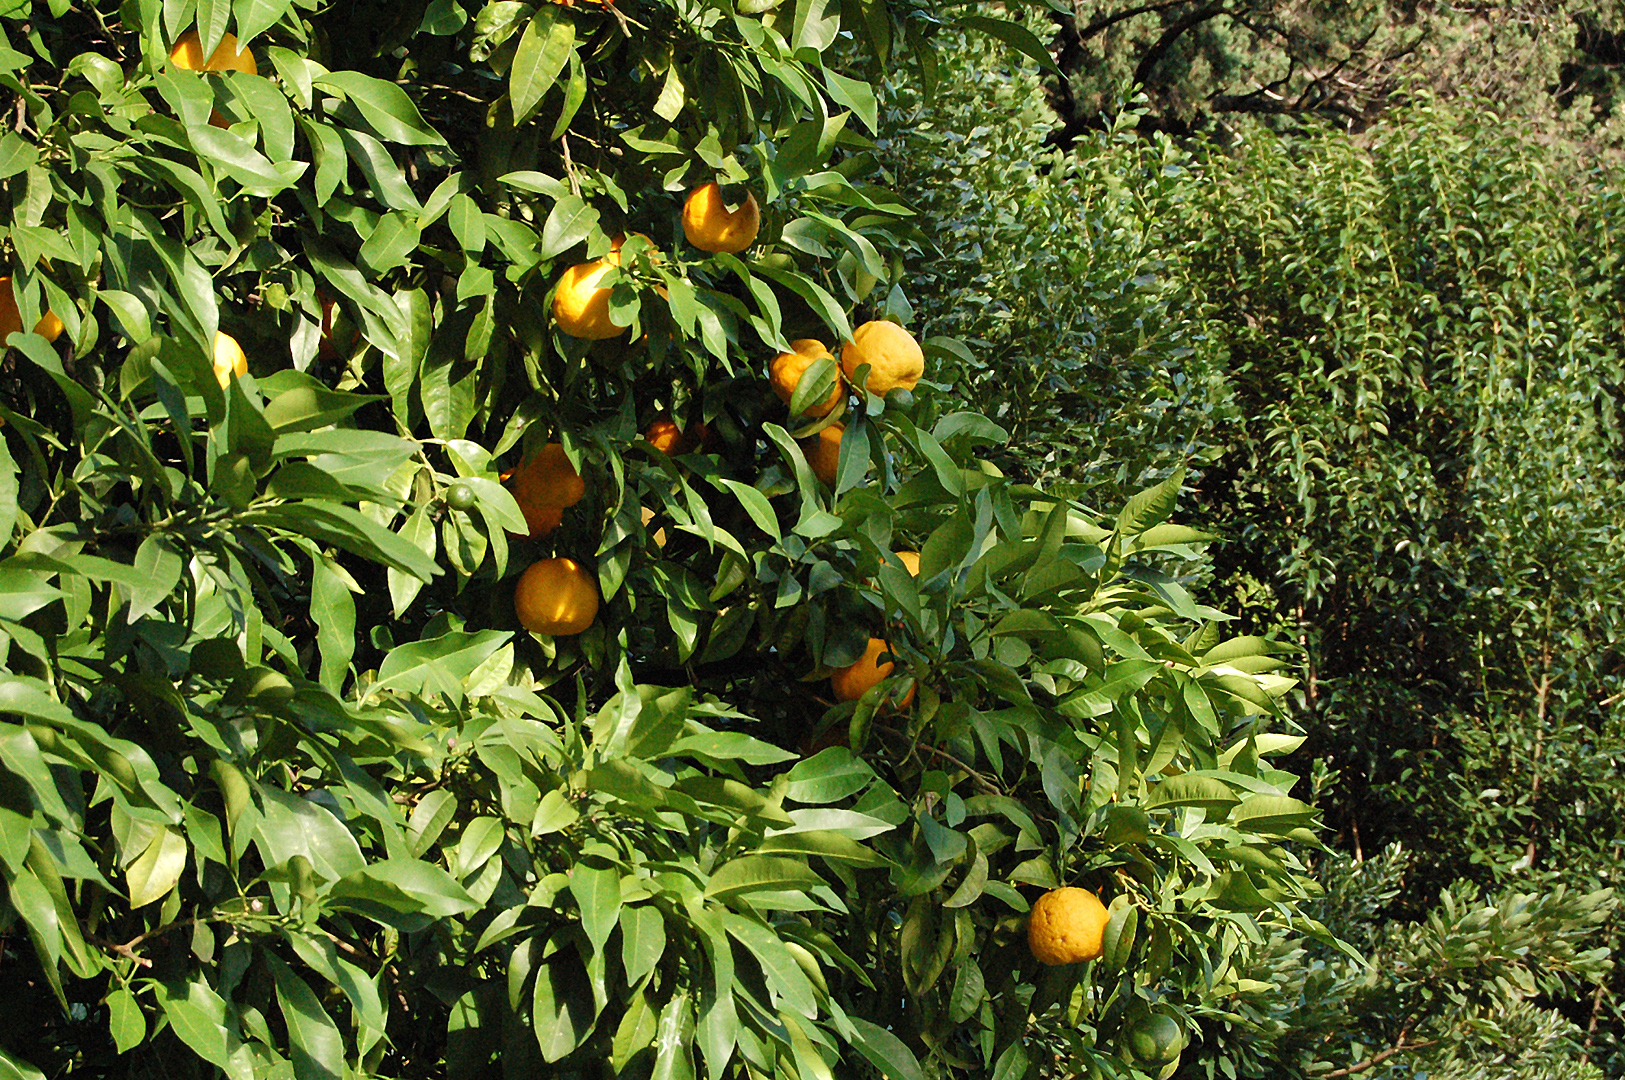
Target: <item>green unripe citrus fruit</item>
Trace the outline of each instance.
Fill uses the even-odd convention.
[[[1130,1029],[1128,1036],[1128,1044],[1131,1055],[1139,1062],[1148,1065],[1164,1065],[1178,1057],[1183,1048],[1183,1032],[1176,1019],[1164,1014],[1155,1014],[1143,1020]]]
[[[449,487],[445,496],[447,504],[451,509],[459,511],[467,511],[474,506],[476,499],[475,493],[471,485],[463,482],[456,482]]]

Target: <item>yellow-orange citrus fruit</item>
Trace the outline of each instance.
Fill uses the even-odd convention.
[[[834,362],[834,357],[826,345],[814,339],[802,339],[791,342],[792,352],[778,354],[770,364],[770,383],[776,395],[788,405],[802,376],[815,361],[826,358]],[[838,366],[835,372],[835,383],[826,399],[810,406],[804,413],[810,417],[823,417],[833,410],[840,400],[844,387],[841,372]]]
[[[516,498],[520,494],[531,495],[538,504],[565,507],[573,506],[585,496],[585,483],[559,443],[548,443],[514,475]]]
[[[54,343],[63,331],[65,327],[61,319],[52,311],[48,310],[35,325],[33,332],[43,337],[48,341]]]
[[[516,582],[514,597],[515,611],[521,624],[533,632],[553,636],[577,634],[592,625],[599,607],[599,592],[590,574],[573,559],[560,557],[541,560],[529,567]]]
[[[563,332],[571,336],[588,340],[605,340],[625,334],[627,328],[611,322],[609,305],[612,289],[598,285],[611,268],[619,264],[618,254],[613,252],[605,257],[570,267],[564,272],[555,291],[552,308],[555,320]]]
[[[555,505],[528,505],[521,502],[521,510],[528,525],[528,535],[532,538],[540,538],[548,535],[556,529],[562,522],[563,507]]]
[[[4,349],[4,341],[12,333],[21,331],[22,323],[10,276],[0,276],[0,349]],[[53,342],[59,337],[65,326],[54,312],[47,311],[36,323],[33,332]]]
[[[579,502],[585,495],[585,482],[569,460],[559,443],[546,444],[531,460],[509,475],[511,490],[530,528],[529,535],[534,538],[546,535],[560,524],[563,509]]]
[[[854,379],[857,370],[864,362],[870,365],[866,386],[871,393],[881,396],[896,388],[913,390],[924,372],[924,356],[920,345],[908,331],[890,321],[876,320],[864,324],[854,331],[853,339],[843,346],[841,360],[843,370],[848,380]]]
[[[172,63],[184,69],[195,71],[222,71],[233,70],[253,75],[258,73],[257,64],[251,51],[245,48],[239,50],[236,36],[228,32],[222,36],[220,43],[206,61],[203,57],[201,40],[195,30],[189,30],[179,38],[170,56]]]
[[[654,511],[647,507],[641,507],[641,523],[646,529],[654,521],[657,515]],[[653,533],[652,538],[657,546],[663,548],[667,541],[667,533],[665,528],[661,527]]]
[[[843,701],[856,700],[891,674],[895,666],[893,661],[879,662],[881,654],[889,651],[889,645],[881,638],[871,637],[861,658],[856,662],[833,673],[831,677],[831,687],[837,699]],[[899,707],[906,707],[913,699],[915,689],[911,687],[902,700],[898,703]]]
[[[901,561],[911,576],[919,576],[920,558],[918,553],[911,551],[894,552],[897,558]]]
[[[660,414],[649,426],[644,433],[645,440],[655,448],[667,454],[675,454],[681,452],[686,443],[683,431],[668,414]]]
[[[689,194],[682,212],[682,223],[686,238],[695,247],[711,253],[738,253],[749,247],[755,240],[760,228],[760,211],[754,196],[747,193],[743,204],[731,213],[726,209],[719,184],[712,182],[695,189]]]
[[[1109,917],[1105,907],[1093,892],[1078,887],[1063,887],[1048,892],[1036,901],[1031,910],[1028,932],[1029,948],[1035,958],[1045,965],[1055,966],[1099,958],[1103,950],[1103,936]]]
[[[222,389],[227,389],[233,376],[242,377],[248,373],[248,366],[246,356],[239,343],[231,335],[217,331],[214,341],[213,352],[213,368],[215,376]]]
[[[814,436],[804,441],[802,445],[809,464],[816,477],[833,488],[837,478],[841,440],[844,432],[844,426],[837,423],[822,429]]]

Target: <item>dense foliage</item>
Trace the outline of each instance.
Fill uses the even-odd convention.
[[[1331,937],[1306,911],[1315,811],[1272,759],[1300,742],[1278,719],[1280,645],[1224,630],[1228,617],[1192,597],[1207,534],[1169,522],[1184,476],[1174,468],[1102,511],[1000,474],[1008,430],[944,392],[980,349],[918,323],[902,254],[931,224],[884,187],[873,145],[882,70],[930,72],[940,14],[873,2],[361,3],[320,6],[300,0],[41,2],[6,7],[0,78],[16,98],[15,128],[0,137],[6,249],[19,315],[0,376],[0,691],[1,1073],[12,1076],[376,1076],[887,1077],[1170,1074],[1268,940]],[[792,422],[762,376],[768,359],[803,335],[838,342],[877,316],[914,323],[940,376],[883,399],[857,390],[818,424]],[[1097,890],[1112,912],[1100,961],[1041,970],[1023,942],[1023,914],[1039,892],[1065,882]],[[603,604],[584,633],[537,636],[518,626],[515,579],[547,555],[581,562]],[[695,250],[678,224],[684,191],[714,179],[761,200],[762,233],[739,255]],[[627,332],[591,342],[561,333],[548,305],[565,270],[616,250],[605,310]],[[502,480],[551,444],[580,471],[584,498],[538,530]],[[831,702],[825,682],[874,638],[896,656],[896,672],[854,701]],[[197,72],[168,57],[189,30],[204,58],[232,31],[262,71]],[[817,481],[796,438],[844,422],[834,483]],[[1019,26],[968,12],[963,25],[1034,51]],[[1149,1066],[1135,1036],[1173,1026],[1172,1057]],[[220,330],[243,342],[247,371],[211,366]],[[639,434],[667,416],[692,437],[665,449]],[[792,403],[821,400],[833,374],[810,369]],[[49,310],[65,325],[59,340],[31,330]],[[917,577],[892,552],[919,550]]]
[[[1011,451],[1010,468],[1110,500],[1123,484],[1194,458],[1195,513],[1222,536],[1216,581],[1253,625],[1302,644],[1304,681],[1293,697],[1346,863],[1324,863],[1325,921],[1375,959],[1369,972],[1314,944],[1281,943],[1256,970],[1224,1030],[1195,1049],[1210,1069],[1270,1077],[1357,1066],[1460,1076],[1493,1057],[1515,1076],[1579,1075],[1587,1057],[1618,1073],[1617,981],[1604,952],[1615,944],[1625,786],[1619,782],[1618,659],[1621,506],[1617,412],[1621,315],[1617,265],[1621,219],[1614,175],[1574,170],[1569,146],[1547,145],[1495,114],[1425,102],[1357,141],[1329,133],[1287,138],[1257,129],[1229,153],[1132,137],[1132,114],[1067,158],[1044,149],[1047,119],[1036,74],[969,41],[955,55],[977,78],[923,106],[905,89],[888,157],[930,220],[950,221],[921,270],[920,310],[943,310],[961,336],[999,348],[999,365],[968,369],[962,383],[1044,434]],[[986,299],[947,314],[961,290]]]
[[[1421,5],[1403,0],[1347,0],[1310,4],[1287,0],[1105,0],[1048,13],[1057,30],[1051,45],[1059,72],[1048,86],[1048,99],[1065,122],[1048,137],[1061,146],[1102,125],[1102,114],[1115,115],[1125,88],[1131,86],[1148,96],[1140,125],[1184,136],[1199,132],[1225,142],[1245,134],[1256,120],[1304,131],[1328,123],[1344,131],[1362,132],[1419,91],[1465,101],[1491,101],[1499,108],[1584,140],[1588,152],[1620,149],[1619,68],[1625,49],[1621,7],[1611,0],[1519,0],[1515,2]]]

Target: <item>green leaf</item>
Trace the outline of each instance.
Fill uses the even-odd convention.
[[[239,516],[239,522],[276,528],[331,544],[367,559],[385,564],[426,582],[431,580],[441,572],[439,566],[419,549],[350,507],[328,501],[306,500],[298,503],[256,509]]]
[[[686,89],[677,66],[674,62],[668,65],[665,70],[661,91],[651,108],[655,115],[673,124],[681,114],[687,98]]]
[[[1318,815],[1315,807],[1303,801],[1283,795],[1256,793],[1247,795],[1230,812],[1226,822],[1237,828],[1279,833],[1312,823]]]
[[[524,32],[514,55],[509,74],[509,84],[515,127],[520,126],[532,115],[569,60],[575,42],[575,24],[558,5],[543,3],[539,8]]]
[[[7,132],[0,139],[0,179],[4,179],[25,171],[34,165],[37,159],[38,153],[34,145],[15,133]]]
[[[754,738],[741,732],[705,732],[683,737],[675,741],[665,752],[668,756],[697,755],[719,761],[738,760],[750,765],[764,765],[797,758],[795,753]]]
[[[409,256],[420,246],[421,234],[416,222],[417,215],[398,210],[382,215],[358,252],[358,263],[375,276],[381,276],[390,271],[407,265]]]
[[[1120,540],[1125,540],[1136,536],[1165,520],[1174,509],[1185,475],[1185,470],[1180,468],[1154,487],[1138,493],[1129,499],[1117,519],[1115,533]]]
[[[995,1063],[991,1080],[1019,1080],[1027,1074],[1029,1066],[1029,1060],[1019,1036],[1001,1052]],[[1051,972],[1052,977],[1057,973]]]
[[[776,856],[748,855],[725,863],[714,871],[706,887],[706,896],[724,898],[752,892],[769,890],[812,889],[826,883],[802,861]]]
[[[155,983],[157,1000],[176,1035],[200,1057],[225,1071],[230,1080],[254,1080],[253,1056],[241,1040],[234,1025],[228,1018],[226,1002],[199,976],[185,984]]]
[[[1175,806],[1200,806],[1213,810],[1225,810],[1239,802],[1240,798],[1229,785],[1216,778],[1195,773],[1185,773],[1164,779],[1152,789],[1142,805],[1146,810]]]
[[[185,868],[189,849],[184,836],[177,830],[165,825],[157,831],[142,853],[126,870],[126,882],[132,908],[142,907],[166,896],[179,880]]]
[[[891,1032],[857,1016],[847,1018],[854,1031],[855,1037],[851,1043],[866,1059],[890,1080],[925,1080],[925,1075],[916,1057],[904,1042]]]
[[[458,702],[462,700],[465,681],[500,648],[512,639],[512,631],[483,630],[475,633],[455,631],[436,637],[409,642],[390,651],[378,668],[377,679],[368,690],[369,697],[386,689],[428,696],[443,694]]]
[[[413,101],[400,86],[356,71],[334,71],[312,80],[314,85],[345,97],[353,103],[381,138],[405,145],[444,145],[445,140],[424,119]]]
[[[808,804],[825,804],[839,801],[860,791],[876,778],[873,769],[862,759],[857,757],[844,747],[831,747],[798,763],[787,775],[789,783],[786,793],[787,800]]]
[[[255,831],[255,841],[268,868],[284,866],[296,855],[306,857],[323,878],[335,880],[360,871],[364,863],[357,841],[345,824],[328,808],[318,803],[256,782],[254,789],[263,808],[263,817]]]
[[[759,490],[740,481],[719,477],[716,482],[724,486],[735,495],[754,523],[777,542],[782,542],[782,536],[776,514],[766,496]]]
[[[596,1013],[579,958],[572,949],[560,949],[542,965],[534,985],[533,1016],[534,1030],[545,1062],[558,1061],[576,1049],[591,1031],[596,1019]]]
[[[363,395],[332,390],[308,374],[289,368],[259,380],[260,390],[270,398],[263,410],[266,421],[276,433],[310,431],[338,423],[366,405],[383,399],[376,395]]]
[[[878,131],[878,110],[874,89],[868,82],[843,76],[834,71],[826,69],[823,73],[826,88],[836,102],[850,109],[871,133]]]
[[[570,889],[577,902],[582,928],[595,952],[601,952],[619,918],[621,903],[621,873],[612,866],[598,868],[578,861],[570,872]]]
[[[179,583],[184,567],[181,557],[166,540],[156,533],[143,540],[136,553],[134,567],[143,580],[139,586],[131,590],[126,615],[127,621],[131,623],[155,611]]]
[[[816,52],[822,52],[834,42],[839,32],[839,12],[826,13],[830,6],[829,0],[797,0],[791,36],[791,45],[793,50],[810,49]]]
[[[321,659],[319,678],[322,684],[335,693],[341,691],[355,649],[356,607],[350,586],[354,579],[333,560],[319,554],[313,560],[313,573],[310,598],[310,614],[317,627],[316,642]]]
[[[580,815],[565,793],[559,789],[554,789],[547,792],[540,801],[531,824],[531,833],[533,837],[545,835],[563,830],[579,819]]]
[[[223,171],[240,186],[245,194],[262,198],[274,197],[295,184],[310,165],[305,162],[291,161],[273,162],[258,152],[248,140],[232,131],[205,123],[187,128],[187,136],[198,153]]]
[[[344,1039],[337,1026],[306,983],[276,956],[267,955],[266,959],[274,978],[277,998],[289,1035],[295,1076],[300,1080],[344,1080],[346,1072]]]
[[[239,41],[239,47],[246,47],[250,41],[276,24],[293,7],[293,0],[234,0],[232,7],[237,26],[236,35]]]
[[[622,958],[626,982],[634,986],[657,965],[665,950],[666,940],[664,917],[659,908],[652,905],[633,905],[621,908],[619,920],[622,938]]]
[[[410,858],[392,858],[372,863],[334,883],[329,895],[335,905],[357,911],[375,918],[391,912],[440,918],[469,914],[480,906],[479,902],[445,870],[436,865]]]
[[[694,1011],[686,991],[679,991],[663,1008],[659,1018],[653,1051],[654,1067],[650,1080],[695,1080],[692,1052],[694,1030]]]
[[[147,1029],[144,1015],[134,994],[127,989],[122,987],[112,991],[104,1001],[109,1010],[109,1029],[119,1053],[124,1053],[139,1045],[145,1040]]]
[[[538,256],[543,259],[550,259],[585,240],[597,225],[598,211],[575,194],[567,194],[558,198],[543,226]]]
[[[1050,74],[1061,74],[1048,50],[1040,39],[1025,26],[1007,20],[978,15],[960,16],[956,21],[961,25],[979,31],[1004,42],[1035,61]]]
[[[1101,962],[1107,970],[1120,970],[1126,965],[1131,955],[1139,920],[1139,909],[1131,903],[1124,903],[1120,906],[1114,901],[1107,926],[1103,934]]]

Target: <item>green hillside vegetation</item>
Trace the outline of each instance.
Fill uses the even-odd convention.
[[[1010,470],[1102,502],[1189,461],[1192,514],[1221,537],[1211,583],[1253,627],[1299,644],[1302,682],[1292,696],[1337,854],[1321,861],[1329,926],[1369,951],[1372,971],[1290,946],[1253,971],[1225,1035],[1205,1028],[1201,1051],[1256,1076],[1306,1075],[1380,1058],[1390,1068],[1469,1077],[1491,1058],[1517,1076],[1577,1075],[1582,1060],[1619,1074],[1620,984],[1605,956],[1616,944],[1625,733],[1618,718],[1622,500],[1619,419],[1621,331],[1619,179],[1480,102],[1420,99],[1356,139],[1331,130],[1284,136],[1254,125],[1225,150],[1135,133],[1132,109],[1065,158],[1045,148],[1048,115],[1037,73],[969,41],[958,54],[977,77],[930,100],[906,89],[896,97],[889,161],[931,218],[953,222],[922,249],[919,304],[979,351],[961,367],[960,387],[1030,437],[1009,447]]]

